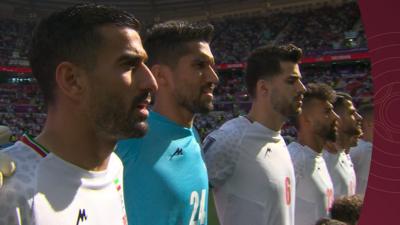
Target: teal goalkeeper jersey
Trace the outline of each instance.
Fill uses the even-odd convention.
[[[149,126],[148,133],[141,139],[130,139],[119,141],[116,150],[124,165],[124,193],[129,225],[200,225],[207,224],[208,186],[208,178],[200,147],[199,137],[195,129],[183,127],[155,112],[151,112],[148,121]]]

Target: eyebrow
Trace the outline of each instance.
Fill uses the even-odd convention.
[[[214,57],[211,56],[204,53],[199,53],[201,54],[196,55],[194,59],[194,61],[204,62],[208,62],[212,64],[213,65],[215,65],[215,62]]]
[[[129,53],[125,53],[120,56],[117,60],[117,62],[134,62],[140,60],[144,62],[146,62],[148,58],[146,53],[135,52],[135,54]]]
[[[291,73],[288,78],[289,79],[297,78],[302,79],[302,78],[301,74],[299,74]]]

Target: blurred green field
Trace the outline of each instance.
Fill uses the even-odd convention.
[[[219,225],[219,224],[215,207],[214,202],[212,191],[210,190],[209,194],[208,205],[208,225]]]

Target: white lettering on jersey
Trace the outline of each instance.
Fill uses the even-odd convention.
[[[206,190],[204,189],[203,188],[201,192],[200,205],[200,209],[199,206],[199,194],[197,191],[193,191],[191,194],[190,201],[190,205],[193,205],[193,209],[189,223],[189,225],[197,225],[197,221],[199,221],[199,224],[205,224],[205,218],[206,214],[205,210],[205,206]],[[196,220],[195,218],[197,213],[198,217]],[[199,212],[198,210],[199,207]]]

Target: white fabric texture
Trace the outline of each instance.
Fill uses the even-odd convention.
[[[207,166],[210,183],[212,184],[218,215],[221,225],[240,225],[247,224],[252,225],[271,224],[294,225],[295,180],[293,166],[285,143],[279,132],[275,132],[256,122],[250,122],[246,117],[239,117],[225,123],[221,128],[211,133],[204,142],[205,159]]]
[[[327,168],[322,153],[317,153],[307,146],[304,146],[296,142],[292,142],[288,147],[295,170],[296,182],[296,195],[295,218],[295,225],[307,225],[314,224],[319,219],[323,217],[329,217],[329,211],[333,202],[333,185]]]
[[[46,225],[50,224],[65,225],[69,224],[90,225],[120,225],[127,224],[123,195],[122,182],[123,168],[120,159],[113,153],[110,158],[106,171],[96,172],[88,171],[80,168],[65,161],[55,155],[50,153],[44,158],[35,152],[28,146],[21,142],[17,143],[4,151],[17,163],[17,168],[15,174],[7,180],[4,186],[0,191],[0,225],[29,224]]]
[[[358,194],[365,195],[366,190],[367,186],[370,169],[371,160],[372,154],[372,143],[361,139],[359,139],[358,142],[357,146],[350,149],[350,153],[351,159],[353,163],[357,181],[356,192]]]
[[[355,194],[356,184],[356,178],[353,165],[350,158],[344,151],[340,151],[336,154],[328,153],[330,152],[325,151],[323,155],[330,175],[331,177],[334,188],[334,198],[336,199],[342,196],[350,196]]]

